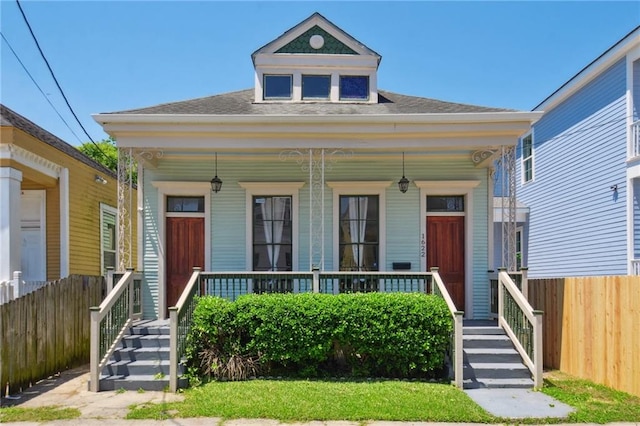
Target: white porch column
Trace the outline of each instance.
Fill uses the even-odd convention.
[[[63,278],[69,275],[69,192],[69,170],[66,168],[62,168],[59,173],[60,210],[60,278]]]
[[[22,174],[19,170],[9,167],[0,167],[0,281],[7,281],[13,279],[13,272],[21,270],[21,229],[20,225],[21,195],[21,188]]]

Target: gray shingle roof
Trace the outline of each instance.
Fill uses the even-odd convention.
[[[8,127],[10,126],[20,130],[32,136],[77,160],[101,172],[109,175],[115,178],[116,174],[112,171],[84,154],[74,147],[31,121],[2,104],[0,104],[0,125]]]
[[[247,89],[223,94],[164,104],[143,108],[114,112],[114,114],[180,114],[211,115],[383,115],[408,114],[453,113],[500,112],[513,112],[514,110],[487,107],[442,101],[434,99],[411,96],[380,90],[377,104],[339,102],[338,103],[320,102],[282,102],[254,103],[255,89]]]

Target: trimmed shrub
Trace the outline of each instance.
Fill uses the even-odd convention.
[[[187,354],[191,369],[210,378],[237,380],[260,374],[271,374],[308,377],[330,376],[420,378],[435,377],[442,371],[453,323],[445,302],[439,297],[416,293],[357,293],[340,295],[308,294],[268,294],[243,296],[232,302],[213,297],[201,297],[196,308]]]

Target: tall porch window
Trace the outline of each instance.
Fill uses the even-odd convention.
[[[292,196],[253,196],[253,271],[292,271],[292,266]]]
[[[340,270],[347,271],[379,271],[379,199],[377,195],[341,195],[340,200],[339,251],[339,260]]]

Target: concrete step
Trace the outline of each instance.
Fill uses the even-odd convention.
[[[170,330],[169,326],[165,325],[156,325],[152,326],[138,325],[134,324],[129,330],[128,334],[133,335],[170,335]]]
[[[463,388],[467,389],[488,388],[524,388],[528,389],[533,388],[534,384],[533,379],[495,379],[485,378],[487,379],[475,380],[463,380]]]
[[[163,334],[151,334],[147,335],[126,335],[122,340],[122,348],[140,348],[144,347],[149,348],[155,348],[170,347],[170,336]]]
[[[504,330],[500,327],[494,326],[463,326],[463,335],[496,335],[505,334]]]
[[[531,374],[528,368],[521,363],[469,363],[464,371],[464,378],[477,379],[531,379]]]
[[[463,352],[465,362],[472,364],[475,363],[523,363],[519,353],[514,348],[464,348]]]
[[[99,391],[118,390],[120,389],[127,390],[163,391],[169,389],[169,376],[162,377],[146,375],[131,375],[127,376],[117,375],[111,376],[104,376],[100,378]],[[178,384],[180,388],[184,388],[188,386],[188,380],[182,377],[178,379]]]
[[[463,335],[463,348],[487,348],[504,349],[513,348],[513,345],[510,339],[505,335],[489,334],[491,335]]]
[[[104,373],[110,375],[149,375],[156,376],[169,375],[169,360],[142,360],[140,361],[118,361],[110,363],[103,369]],[[181,367],[179,364],[179,374],[182,374]]]
[[[115,350],[111,358],[111,360],[115,362],[120,361],[132,361],[155,360],[169,360],[170,356],[170,347],[142,347],[138,348],[128,347],[126,348],[119,348]]]

